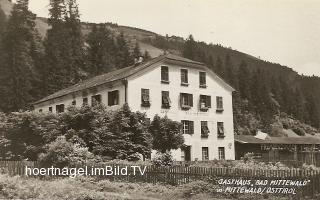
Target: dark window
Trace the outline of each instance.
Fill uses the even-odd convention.
[[[200,110],[205,111],[207,111],[210,107],[211,109],[211,96],[204,95],[200,95]]]
[[[95,95],[91,97],[91,105],[94,106],[98,104],[102,103],[102,97],[99,93],[99,95]]]
[[[119,91],[117,90],[109,92],[108,93],[108,106],[118,105],[119,103]]]
[[[180,104],[182,109],[190,109],[193,105],[193,95],[191,94],[184,93],[180,93]]]
[[[205,89],[206,85],[206,72],[199,72],[199,84],[200,82],[199,86],[201,87],[204,87]]]
[[[181,122],[183,126],[182,127],[183,134],[193,134],[194,132],[194,123],[193,121],[183,120]]]
[[[202,160],[209,160],[209,151],[208,147],[202,147]]]
[[[84,98],[83,99],[83,106],[88,105],[88,98],[86,97]]]
[[[188,70],[186,69],[181,69],[181,85],[183,85],[187,86],[188,84]]]
[[[169,91],[162,91],[162,108],[170,108],[171,106],[171,101],[169,95]]]
[[[216,103],[217,109],[216,107],[217,111],[218,111],[222,112],[223,110],[223,98],[219,96],[217,96],[216,99]]]
[[[73,106],[77,105],[76,104],[76,100],[73,100],[72,103]]]
[[[206,121],[201,121],[201,137],[206,138],[209,136],[209,131],[210,133],[208,126],[208,122]]]
[[[218,150],[219,160],[224,160],[225,158],[225,148],[223,147],[218,147]]]
[[[40,114],[43,110],[41,109],[39,109]]]
[[[166,66],[162,66],[161,69],[161,81],[164,83],[169,83],[169,68]]]
[[[222,122],[217,122],[217,130],[218,138],[224,138],[225,137],[224,128],[224,123]]]
[[[59,104],[61,105],[56,105],[56,111],[57,113],[61,113],[64,112],[65,107],[64,104]]]
[[[141,106],[146,107],[150,107],[150,100],[149,89],[141,89]]]
[[[49,112],[53,112],[52,107],[49,107]]]

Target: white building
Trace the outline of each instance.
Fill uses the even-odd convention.
[[[68,88],[62,90],[42,99],[34,104],[35,111],[42,112],[51,112],[55,113],[64,112],[66,107],[70,105],[82,106],[84,104],[92,105],[93,99],[103,103],[111,109],[116,109],[122,106],[126,102],[133,111],[138,111],[145,112],[151,121],[156,114],[163,116],[167,115],[170,119],[182,122],[185,141],[185,146],[181,149],[173,151],[173,156],[177,161],[188,160],[235,159],[234,144],[234,136],[232,102],[232,93],[234,89],[201,63],[170,54],[166,54],[145,62],[95,77],[84,81]]]

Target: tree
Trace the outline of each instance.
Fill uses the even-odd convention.
[[[146,50],[145,51],[143,57],[145,61],[152,59],[151,58],[151,57],[150,53]]]
[[[123,33],[122,31],[117,37],[116,41],[117,46],[116,53],[117,51],[116,58],[116,65],[119,69],[120,68],[126,67],[132,65],[134,60],[131,55],[129,49],[127,42]]]
[[[166,117],[162,118],[157,115],[156,115],[153,120],[150,126],[150,132],[153,138],[152,141],[153,145],[153,149],[154,149],[162,153],[164,153],[173,149],[177,149],[181,147],[184,143],[184,139],[183,135],[181,131],[181,123],[177,122],[171,120]]]
[[[319,111],[317,107],[317,105],[314,99],[314,96],[310,94],[306,97],[306,109],[308,113],[308,123],[313,126],[313,127],[318,128],[320,127],[319,125],[320,119]]]
[[[50,15],[48,22],[51,27],[47,32],[47,36],[44,42],[45,46],[45,53],[46,67],[42,72],[42,80],[44,87],[44,91],[47,93],[52,93],[60,89],[76,83],[83,78],[86,74],[83,69],[84,65],[84,51],[83,46],[84,46],[79,15],[78,7],[75,0],[51,0],[49,13]]]
[[[133,56],[132,54],[133,58],[138,59],[140,59],[138,58],[142,56],[139,43],[137,42],[136,41],[135,46],[133,50]]]
[[[223,65],[221,58],[220,59],[219,55],[214,66],[215,72],[221,77],[225,77]]]
[[[87,65],[88,65],[87,69],[90,73],[92,75],[98,75],[104,73],[109,72],[115,69],[115,46],[113,36],[109,29],[106,26],[106,24],[101,24],[97,25],[93,25],[93,27],[91,31],[88,35],[86,41],[88,45],[87,52]]]
[[[0,96],[6,98],[1,98],[1,109],[7,112],[25,108],[28,108],[30,102],[33,101],[35,96],[32,95],[32,91],[37,74],[36,75],[38,61],[37,60],[40,51],[38,48],[39,36],[35,27],[35,15],[28,10],[28,0],[18,0],[16,4],[13,7],[10,17],[8,21],[6,30],[3,34],[2,47],[3,52],[2,63],[0,70],[0,83],[1,81],[0,90]]]
[[[192,35],[189,35],[189,36],[185,43],[183,50],[183,56],[190,59],[194,60],[196,57],[196,41],[195,43],[194,39]]]
[[[236,90],[238,87],[236,76],[234,72],[234,68],[233,63],[229,54],[227,54],[225,59],[224,66],[225,71],[224,76],[224,77]]]
[[[249,89],[250,72],[249,71],[247,67],[247,63],[244,61],[242,61],[239,67],[238,72],[238,83],[240,95],[242,99],[249,99],[250,94]]]
[[[109,130],[114,137],[106,141],[108,144],[110,141],[110,145],[104,144],[109,146],[109,151],[113,158],[131,160],[138,160],[140,157],[140,155],[147,157],[151,152],[151,135],[148,133],[147,128],[146,118],[145,114],[132,112],[126,103],[120,110],[116,112],[114,116],[111,119]]]
[[[0,5],[0,39],[1,41],[1,36],[5,29],[6,23],[6,16],[1,7]]]

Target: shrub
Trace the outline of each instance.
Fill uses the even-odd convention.
[[[295,127],[291,129],[298,135],[301,136],[305,136],[306,134],[306,132],[304,131],[305,130],[300,127],[296,127],[298,126]]]
[[[165,153],[157,152],[155,157],[152,160],[152,164],[158,166],[172,166],[173,164],[173,159],[172,155],[170,151],[168,151]]]
[[[83,147],[82,147],[78,144],[74,144],[70,142],[68,142],[64,136],[60,136],[53,142],[46,146],[46,152],[41,154],[39,157],[40,164],[44,165],[45,166],[53,166],[62,168],[64,167],[77,166],[77,165],[86,163],[91,161],[95,158],[93,154],[89,152],[87,148]]]

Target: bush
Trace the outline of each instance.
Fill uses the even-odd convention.
[[[165,153],[157,152],[155,157],[152,160],[152,164],[156,166],[172,166],[173,164],[173,159],[172,155],[170,151],[168,151]]]
[[[52,166],[61,168],[75,166],[87,163],[87,162],[91,162],[95,160],[95,156],[84,147],[82,147],[78,144],[74,144],[70,142],[68,142],[64,136],[60,136],[53,142],[48,145],[47,145],[45,153],[40,154],[39,159],[41,165],[46,166]]]
[[[300,127],[296,127],[298,126],[295,127],[291,129],[298,135],[301,136],[305,136],[306,134],[306,132],[304,131],[305,130]]]

